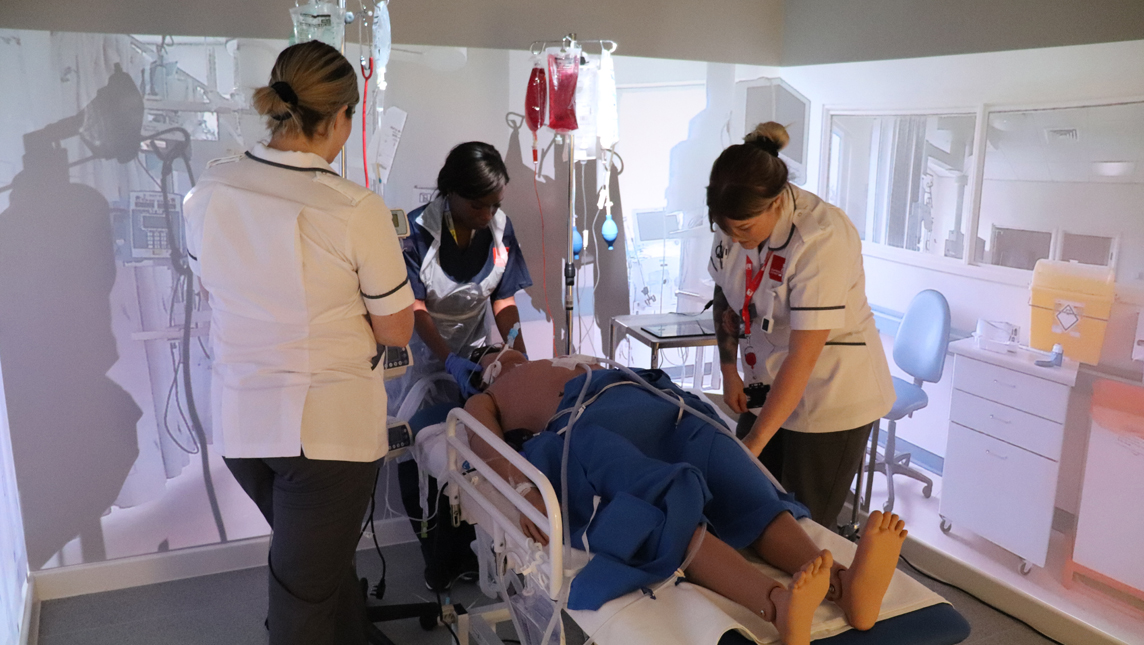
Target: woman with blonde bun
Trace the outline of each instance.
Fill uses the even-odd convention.
[[[778,154],[790,139],[783,125],[769,121],[758,126],[742,143],[728,147],[714,162],[707,191],[708,217],[715,234],[708,270],[715,281],[714,310],[726,405],[741,415],[736,433],[790,492],[808,507],[815,522],[834,526],[859,466],[872,425],[890,410],[896,398],[888,366],[866,297],[861,241],[854,225],[842,210],[789,183],[787,166]]]
[[[356,70],[336,49],[316,41],[290,46],[279,55],[267,85],[254,92],[253,107],[266,118],[271,138],[239,156],[213,161],[185,201],[187,247],[193,269],[209,296],[211,311],[213,438],[231,472],[268,521],[274,535],[269,557],[269,642],[273,645],[351,645],[365,642],[366,608],[352,560],[381,459],[388,449],[383,368],[371,364],[378,345],[406,345],[413,332],[413,297],[390,212],[379,195],[336,174],[330,166],[348,138],[358,94]]]

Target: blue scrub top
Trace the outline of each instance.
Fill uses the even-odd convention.
[[[450,236],[443,237],[438,258],[445,273],[457,283],[479,282],[490,274],[494,265],[492,234],[489,228],[473,232],[473,238],[468,248],[463,250],[458,249]],[[420,272],[423,258],[434,241],[433,235],[416,221],[424,210],[423,206],[409,213],[410,235],[401,242],[410,285],[417,300],[426,300],[426,288],[420,277]],[[533,282],[516,238],[511,220],[506,217],[504,244],[508,252],[508,258],[505,270],[497,287],[491,297],[492,300],[501,300],[512,296],[518,291],[532,286]]]

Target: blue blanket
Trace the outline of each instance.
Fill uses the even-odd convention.
[[[682,564],[693,532],[705,521],[713,533],[736,549],[752,544],[780,512],[791,512],[797,519],[809,513],[789,495],[779,493],[737,441],[726,432],[691,414],[679,415],[679,407],[633,383],[619,370],[594,371],[585,401],[599,394],[572,428],[568,470],[569,516],[573,546],[589,549],[594,557],[572,582],[568,608],[597,610],[604,602],[668,578]],[[560,471],[565,434],[559,434],[570,418],[566,413],[554,419],[547,430],[525,444],[523,454],[549,478],[560,496]],[[661,370],[647,370],[640,373],[650,383],[713,418],[717,416],[706,402],[677,388]],[[570,411],[579,396],[586,375],[568,382],[560,409]]]

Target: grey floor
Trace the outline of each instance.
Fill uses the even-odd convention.
[[[39,643],[43,645],[265,645],[268,639],[263,624],[267,599],[266,571],[265,567],[46,602],[41,606]],[[915,575],[921,582],[951,601],[972,625],[972,635],[965,643],[972,645],[1037,645],[1053,643],[1027,627],[956,590]],[[421,554],[415,543],[383,547],[388,566],[385,604],[436,600],[423,584]],[[447,645],[453,641],[447,630],[422,631],[415,619],[385,623],[382,630],[397,644]],[[359,573],[375,585],[381,574],[381,560],[374,551],[359,552]],[[492,603],[472,584],[460,584],[453,590],[453,600],[466,606]]]

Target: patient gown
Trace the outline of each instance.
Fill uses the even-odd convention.
[[[679,408],[632,382],[619,370],[594,371],[584,401],[593,400],[572,429],[568,468],[569,516],[573,546],[590,551],[593,557],[571,583],[569,609],[595,610],[608,601],[635,590],[650,587],[671,576],[683,562],[693,531],[701,524],[737,550],[752,544],[779,513],[789,510],[796,519],[809,514],[791,495],[779,492],[738,443],[725,432],[690,414],[679,415]],[[561,496],[560,476],[565,428],[587,376],[582,375],[567,383],[559,413],[544,431],[524,444],[523,454],[547,476]],[[654,386],[714,419],[717,413],[704,401],[676,387],[661,370],[641,370],[639,374]]]

